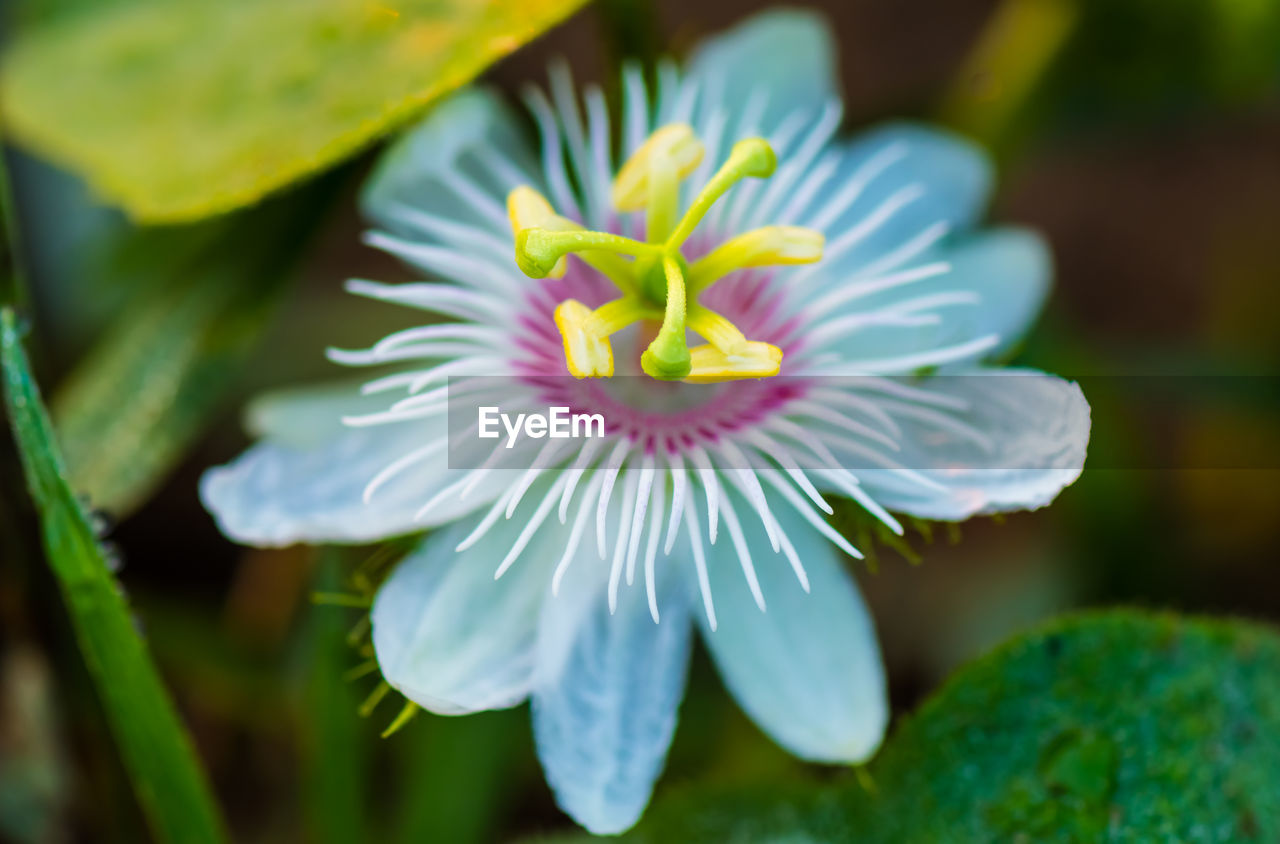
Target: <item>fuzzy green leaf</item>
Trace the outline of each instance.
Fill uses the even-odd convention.
[[[0,362],[3,366],[4,396],[32,498],[39,514],[48,562],[62,590],[82,654],[99,695],[137,797],[157,839],[169,842],[219,842],[226,836],[187,735],[160,680],[88,518],[67,483],[64,468],[48,418],[30,374],[14,311],[0,307]]]
[[[148,0],[69,17],[31,31],[16,43],[0,72],[0,101],[9,131],[21,142],[83,174],[96,190],[145,222],[189,221],[239,207],[345,158],[416,115],[437,98],[467,82],[491,64],[573,12],[585,0],[386,0],[194,0],[164,3]]]
[[[103,269],[108,283],[132,286],[138,291],[122,314],[65,380],[51,401],[58,434],[75,488],[88,495],[92,506],[109,510],[116,518],[126,516],[155,490],[201,432],[242,372],[292,276],[291,271],[329,207],[342,176],[337,173],[238,214],[182,228],[143,229],[130,234],[111,266]]]
[[[914,715],[901,724],[862,777],[848,776],[839,786],[677,793],[655,809],[630,838],[635,841],[795,842],[1112,841],[1280,841],[1280,637],[1273,630],[1238,621],[1193,620],[1168,614],[1115,611],[1073,616],[1017,638],[961,670]]]

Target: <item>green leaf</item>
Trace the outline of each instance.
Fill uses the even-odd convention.
[[[165,3],[147,1],[69,17],[31,31],[17,42],[0,72],[0,102],[10,132],[21,142],[83,174],[95,189],[143,222],[188,221],[233,209],[341,160],[414,117],[438,97],[466,83],[491,64],[573,12],[585,0],[524,0],[518,3],[462,0],[197,0]]]
[[[49,421],[30,373],[13,310],[0,307],[0,362],[3,366],[5,400],[29,487],[41,519],[42,535],[49,564],[62,590],[81,651],[98,692],[139,801],[157,839],[170,842],[218,842],[225,839],[223,828],[187,735],[137,631],[121,591],[111,574],[93,529],[68,485]]]
[[[903,722],[868,768],[833,787],[770,787],[752,791],[677,793],[654,810],[631,836],[634,841],[796,842],[1109,841],[1280,841],[1280,637],[1271,629],[1238,621],[1193,620],[1170,614],[1114,611],[1069,617],[1019,637],[959,671],[915,715]]]
[[[340,177],[335,175],[236,215],[186,227],[137,231],[122,249],[109,273],[139,289],[132,302],[60,387],[51,404],[75,489],[88,495],[92,504],[122,517],[149,496],[200,433],[242,371],[291,276],[290,270],[328,209]]]
[[[1082,13],[1077,34],[1047,80],[1042,93],[1045,109],[1056,109],[1064,121],[1157,119],[1189,114],[1205,108],[1251,108],[1274,97],[1277,89],[1277,43],[1280,38],[1280,5],[1266,0],[1220,0],[1210,3],[1193,0],[1092,0],[1079,3]]]

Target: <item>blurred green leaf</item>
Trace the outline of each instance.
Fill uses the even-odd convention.
[[[201,602],[182,599],[156,591],[134,592],[134,603],[145,618],[150,648],[171,686],[182,690],[183,699],[199,709],[192,711],[203,719],[231,724],[255,732],[266,732],[285,722],[293,724],[297,709],[281,690],[290,675],[290,665],[280,653],[262,647],[261,643],[231,629],[223,607],[212,608]]]
[[[943,122],[990,145],[1000,140],[1001,133],[1026,100],[1033,95],[1042,75],[1055,59],[1064,42],[1070,37],[1078,15],[1078,3],[1074,0],[1003,0],[989,18],[940,105],[939,117]]]
[[[714,793],[688,789],[655,808],[630,837],[634,841],[794,842],[1107,841],[1280,841],[1280,637],[1272,630],[1243,622],[1193,620],[1169,614],[1114,611],[1069,617],[1019,637],[963,669],[898,729],[861,777],[820,789],[792,785]]]
[[[438,97],[467,82],[491,64],[573,12],[585,0],[527,0],[519,3],[467,0],[199,0],[166,3],[146,0],[92,14],[78,14],[32,30],[16,42],[0,72],[0,102],[10,130],[19,141],[83,174],[96,190],[145,222],[189,221],[236,208],[342,159],[415,116]]]
[[[93,504],[122,517],[145,499],[180,458],[241,373],[306,243],[322,220],[339,178],[324,179],[240,214],[186,227],[138,231],[120,248],[110,272],[139,288],[134,300],[60,387],[51,404],[75,489],[87,494]]]
[[[1273,103],[1280,92],[1280,3],[1267,0],[999,0],[939,102],[938,120],[978,139],[1000,156],[1008,155],[1038,133],[1119,123],[1166,122],[1212,111],[1249,111]]]
[[[19,0],[9,5],[7,22],[16,28],[33,24],[47,22],[75,15],[102,9],[112,5],[127,3],[131,0]]]
[[[139,801],[157,839],[172,842],[219,842],[226,836],[188,738],[134,624],[120,588],[108,570],[107,560],[87,517],[69,487],[50,423],[29,370],[14,311],[0,307],[0,361],[3,365],[5,401],[32,497],[40,514],[47,559],[63,593],[81,651],[98,692]]]
[[[1274,96],[1280,88],[1280,3],[1268,0],[1079,0],[1079,26],[1037,94],[1040,115],[1057,121],[1083,123],[1104,120],[1164,119],[1208,108],[1240,108]]]

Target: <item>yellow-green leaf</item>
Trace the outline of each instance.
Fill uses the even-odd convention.
[[[18,39],[0,71],[0,106],[10,134],[36,151],[82,173],[99,193],[145,222],[189,221],[233,209],[341,160],[422,111],[432,101],[472,79],[495,60],[519,47],[575,10],[585,0],[187,0],[165,3],[147,1],[74,16],[33,30]]]

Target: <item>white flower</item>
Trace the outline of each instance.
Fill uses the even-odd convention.
[[[343,364],[415,363],[366,385],[363,395],[296,393],[259,406],[253,424],[263,439],[234,463],[208,472],[201,493],[227,535],[252,545],[367,541],[433,529],[381,587],[373,609],[373,638],[381,670],[395,688],[428,710],[455,715],[531,702],[537,750],[561,807],[594,833],[624,831],[642,814],[672,739],[696,622],[729,689],[762,730],[803,760],[848,764],[868,758],[881,741],[889,710],[874,628],[841,555],[860,556],[825,520],[830,495],[849,496],[899,532],[891,511],[944,520],[1043,506],[1079,475],[1089,434],[1088,407],[1076,385],[1039,373],[998,374],[981,363],[1010,348],[1039,310],[1049,281],[1048,255],[1036,236],[1017,230],[973,231],[990,189],[988,161],[968,142],[935,130],[896,124],[842,142],[827,30],[809,14],[767,13],[702,46],[683,73],[664,65],[652,102],[637,70],[625,72],[621,136],[628,163],[614,178],[608,110],[599,89],[586,90],[585,120],[566,72],[553,70],[551,99],[533,90],[527,100],[541,133],[540,157],[526,141],[521,122],[490,92],[468,91],[439,106],[389,151],[365,192],[365,209],[380,227],[368,240],[438,280],[397,286],[352,280],[351,292],[445,315],[454,321],[395,333],[364,352],[333,352]],[[520,441],[475,469],[449,467],[445,404],[449,376],[455,392],[503,387],[503,402],[526,405],[609,403],[612,428],[604,439]],[[752,377],[712,386],[671,385],[645,377],[597,380],[616,371],[693,380]],[[664,322],[651,344],[624,327],[641,318]],[[707,343],[689,350],[687,328]]]

